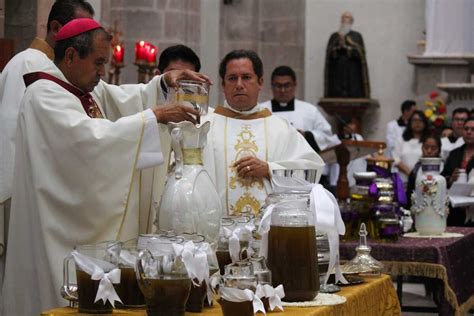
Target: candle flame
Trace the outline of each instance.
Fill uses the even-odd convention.
[[[145,42],[144,41],[140,41],[139,44],[140,46],[144,46]]]
[[[121,47],[122,46],[118,45],[117,44],[116,49],[119,53],[121,51]]]

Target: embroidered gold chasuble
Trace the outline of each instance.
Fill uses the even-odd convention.
[[[256,214],[265,203],[265,199],[271,191],[271,185],[267,179],[241,178],[237,175],[236,170],[233,166],[235,162],[244,157],[251,156],[268,162],[270,170],[290,168],[309,169],[318,169],[323,167],[322,159],[311,148],[300,133],[283,119],[271,115],[271,112],[266,109],[247,114],[237,113],[229,108],[218,106],[214,112],[201,119],[204,121],[209,120],[211,124],[211,129],[208,135],[208,141],[204,151],[204,164],[215,184],[226,214],[231,215],[250,212]]]

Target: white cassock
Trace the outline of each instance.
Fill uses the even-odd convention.
[[[323,169],[324,163],[321,158],[309,145],[301,134],[285,120],[273,115],[267,109],[263,109],[260,105],[255,106],[252,110],[238,113],[230,109],[226,102],[223,107],[218,106],[215,111],[200,119],[204,121],[211,121],[211,126],[203,156],[204,164],[215,184],[224,208],[224,213],[230,215],[245,212],[258,213],[265,202],[265,198],[272,191],[268,180],[261,180],[243,179],[237,176],[236,169],[231,166],[238,160],[246,156],[253,156],[268,162],[270,170],[279,169]]]
[[[451,151],[464,145],[464,141],[463,137],[454,138],[452,137],[445,137],[441,138],[441,157],[446,161]]]
[[[283,118],[289,121],[292,126],[298,129],[311,132],[320,150],[321,150],[341,144],[339,138],[332,131],[331,126],[315,105],[294,98],[294,102],[290,102],[287,104],[280,103],[276,106],[278,110],[272,107],[272,100],[261,103],[261,107],[268,108],[275,115]]]
[[[386,136],[387,154],[391,157],[393,157],[393,154],[397,140],[401,138],[406,126],[405,124],[400,117],[399,119],[390,121],[391,122],[387,123]]]
[[[139,232],[140,218],[150,216],[139,211],[139,169],[159,165],[167,156],[166,133],[159,133],[160,127],[150,109],[143,111],[147,107],[162,103],[162,93],[160,87],[160,77],[155,77],[148,85],[111,86],[101,81],[92,94],[101,111],[108,119],[89,118],[78,98],[54,82],[47,80],[38,80],[29,86],[20,106],[16,144],[16,153],[8,249],[1,307],[5,316],[39,315],[40,311],[67,304],[60,296],[62,281],[63,258],[77,245],[95,243],[106,240],[125,240],[136,237]],[[67,81],[59,69],[52,62],[46,72],[62,80]]]
[[[43,39],[35,38],[29,48],[17,54],[8,62],[0,76],[0,297],[3,276],[4,264],[4,252],[6,244],[6,238],[9,209],[12,185],[15,151],[15,138],[19,106],[25,90],[25,86],[23,80],[23,74],[31,72],[46,69],[51,63],[52,54],[54,54],[53,50]]]

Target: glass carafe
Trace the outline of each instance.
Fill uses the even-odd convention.
[[[257,285],[257,280],[254,274],[253,265],[249,262],[236,262],[226,266],[224,275],[222,279],[223,280],[220,291],[224,290],[227,288],[242,290],[250,290],[255,292]],[[224,316],[250,316],[254,314],[252,301],[239,301],[241,302],[228,301],[221,297],[219,300],[222,310]]]
[[[209,122],[197,127],[189,121],[177,123],[169,123],[168,125],[171,136],[173,150],[175,158],[175,169],[168,177],[157,213],[155,224],[158,229],[165,231],[172,231],[177,234],[186,233],[193,233],[203,235],[208,243],[215,247],[219,233],[220,219],[222,215],[222,210],[219,196],[211,179],[203,166],[202,152],[210,126]]]
[[[146,249],[141,251],[136,264],[137,278],[140,288],[145,298],[147,314],[149,316],[185,316],[185,307],[190,291],[192,282],[188,275],[187,271],[181,256],[176,256],[173,247],[173,243],[182,243],[184,239],[176,237],[156,236],[147,235],[141,239],[141,245],[145,245]]]
[[[177,86],[171,89],[170,89],[168,98],[167,99],[168,102],[176,102],[182,104],[191,108],[199,111],[199,115],[205,115],[208,113],[209,93],[209,85],[208,83],[190,80],[177,80]]]
[[[63,279],[63,288],[69,297],[69,299],[77,299],[78,302],[79,312],[84,313],[95,314],[112,313],[113,308],[109,301],[99,300],[95,302],[101,279],[93,279],[93,275],[101,269],[104,273],[108,273],[118,268],[119,256],[122,244],[117,241],[107,241],[95,244],[80,245],[73,248],[80,257],[81,263],[80,265],[72,254],[68,256],[64,259]],[[69,280],[69,261],[75,261],[75,265],[77,285],[77,292],[71,292],[70,290],[72,287]],[[90,269],[89,273],[85,268]]]
[[[271,217],[271,224],[268,239],[268,254],[267,263],[272,273],[272,282],[274,287],[283,284],[285,291],[285,301],[306,301],[314,299],[319,291],[319,280],[315,222],[314,215],[310,210],[306,200],[296,200],[277,203],[274,208]]]

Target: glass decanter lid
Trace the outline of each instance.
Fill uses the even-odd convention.
[[[370,255],[371,247],[367,245],[367,232],[365,223],[362,223],[360,229],[359,233],[360,239],[360,243],[358,247],[356,247],[356,256],[350,261],[345,264],[342,268],[343,273],[357,274],[361,274],[380,275],[383,268],[383,264],[375,259]]]

